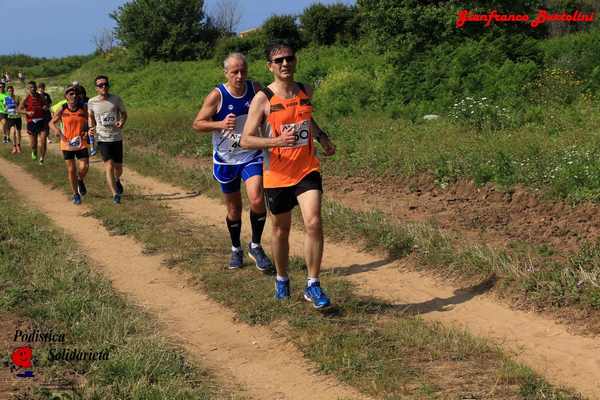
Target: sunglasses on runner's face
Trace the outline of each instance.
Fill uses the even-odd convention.
[[[96,87],[101,88],[106,88],[104,87],[108,88],[109,86],[109,84],[107,83],[99,83],[101,84],[97,84]]]
[[[288,63],[288,64],[294,62],[296,59],[294,55],[290,56],[280,57],[278,57],[271,60],[272,63],[278,64],[282,64],[284,60]]]
[[[65,94],[68,96],[75,96],[76,94],[76,92],[72,91],[68,92]]]

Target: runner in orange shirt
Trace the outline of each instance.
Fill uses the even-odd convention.
[[[87,108],[80,104],[77,94],[77,89],[72,86],[68,86],[65,90],[65,95],[67,102],[55,114],[49,124],[50,128],[60,139],[60,145],[67,168],[69,180],[73,193],[72,202],[77,205],[81,204],[81,196],[85,195],[87,191],[84,180],[89,168],[89,159],[86,128],[88,120],[88,115]],[[61,131],[56,124],[62,122],[63,130]],[[75,157],[79,162],[78,169],[75,161]]]
[[[273,227],[273,255],[277,272],[275,298],[280,299],[289,298],[290,294],[288,273],[289,251],[289,234],[291,226],[291,210],[299,204],[305,228],[304,254],[308,272],[308,281],[304,293],[304,298],[312,303],[314,308],[321,309],[329,307],[331,302],[320,286],[319,278],[323,252],[323,233],[321,219],[322,184],[319,160],[316,156],[314,139],[320,142],[326,155],[334,155],[335,147],[326,134],[321,130],[312,117],[313,108],[311,104],[312,88],[294,81],[294,74],[297,60],[293,49],[288,44],[274,44],[267,49],[268,68],[274,75],[274,82],[255,95],[250,107],[241,140],[241,147],[252,149],[264,149],[263,182],[267,206],[272,215]]]

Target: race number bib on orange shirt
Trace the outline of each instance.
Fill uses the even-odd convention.
[[[308,145],[310,136],[310,120],[304,120],[298,123],[286,124],[282,124],[282,131],[287,129],[292,128],[295,136],[295,143],[288,147],[300,147]]]

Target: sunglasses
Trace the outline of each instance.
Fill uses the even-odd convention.
[[[76,92],[72,91],[68,92],[65,94],[68,96],[72,96],[76,95]]]
[[[271,60],[272,63],[278,64],[282,64],[284,60],[288,63],[288,64],[293,62],[297,59],[296,58],[293,54],[292,56],[278,57]]]
[[[96,87],[101,88],[109,87],[109,84],[107,83],[99,83],[101,84],[97,84]]]

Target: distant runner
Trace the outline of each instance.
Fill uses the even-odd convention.
[[[239,141],[246,119],[249,105],[256,92],[261,89],[259,85],[247,79],[247,62],[241,53],[232,53],[224,60],[224,72],[227,82],[219,85],[209,93],[195,119],[193,126],[196,131],[212,133],[213,151],[213,176],[220,184],[227,211],[226,223],[230,234],[232,245],[232,252],[229,264],[230,270],[243,267],[243,249],[241,245],[242,201],[239,184],[244,181],[250,205],[250,218],[252,229],[252,241],[248,245],[249,256],[254,260],[258,269],[263,272],[273,271],[273,265],[261,246],[261,239],[266,219],[266,212],[262,188],[262,151],[239,148]]]
[[[88,113],[86,107],[80,104],[77,97],[77,91],[75,87],[70,86],[65,89],[65,95],[67,102],[56,112],[49,125],[52,130],[60,139],[60,145],[67,168],[69,180],[73,193],[72,202],[77,205],[81,204],[82,198],[87,192],[84,180],[89,168],[89,158],[87,146],[87,137]],[[62,131],[56,124],[62,122]],[[79,161],[79,166],[76,165],[75,158]]]
[[[123,187],[120,179],[122,175],[123,152],[122,129],[127,119],[127,114],[125,106],[120,97],[109,93],[109,80],[107,76],[101,75],[96,77],[95,81],[97,96],[89,100],[88,105],[90,134],[94,135],[97,140],[97,146],[100,151],[105,167],[107,183],[113,195],[113,203],[120,204],[123,191]]]
[[[45,83],[41,82],[38,85],[38,90],[40,94],[43,97],[47,107],[44,112],[45,116],[44,117],[44,126],[43,130],[45,131],[48,143],[52,143],[51,135],[50,137],[49,132],[49,123],[52,118],[51,110],[50,108],[52,104],[52,100],[50,95],[46,91],[46,87]]]
[[[4,82],[0,82],[0,130],[2,131],[3,139],[3,144],[7,144],[10,143],[8,136],[7,117],[6,103],[5,102],[8,95],[6,91],[6,85]]]
[[[319,279],[323,250],[323,232],[321,218],[322,181],[320,171],[320,162],[315,153],[313,138],[320,142],[326,155],[334,155],[335,147],[313,119],[312,88],[294,81],[296,62],[295,51],[287,44],[276,44],[267,49],[268,66],[274,77],[274,82],[257,94],[251,103],[246,124],[241,140],[242,147],[249,149],[265,149],[264,173],[264,183],[266,203],[272,215],[273,237],[273,254],[277,271],[275,296],[278,300],[290,298],[290,288],[288,274],[289,250],[289,234],[291,227],[291,210],[299,204],[305,228],[305,260],[308,270],[308,279],[303,298],[312,303],[314,308],[321,309],[331,306],[330,300],[321,288]]]
[[[46,135],[47,131],[44,128],[45,124],[44,120],[46,111],[50,105],[46,105],[44,97],[37,92],[37,86],[35,81],[30,81],[27,85],[27,90],[28,94],[21,102],[19,106],[19,113],[26,115],[27,123],[27,131],[30,137],[32,152],[31,156],[33,161],[38,160],[38,141],[39,143],[39,162],[42,166],[46,152]]]
[[[15,95],[14,88],[12,85],[7,87],[9,96],[5,100],[7,115],[7,128],[10,139],[11,138],[13,147],[11,153],[14,154],[21,154],[21,145],[22,117],[18,111],[18,105],[20,104],[21,98]]]

